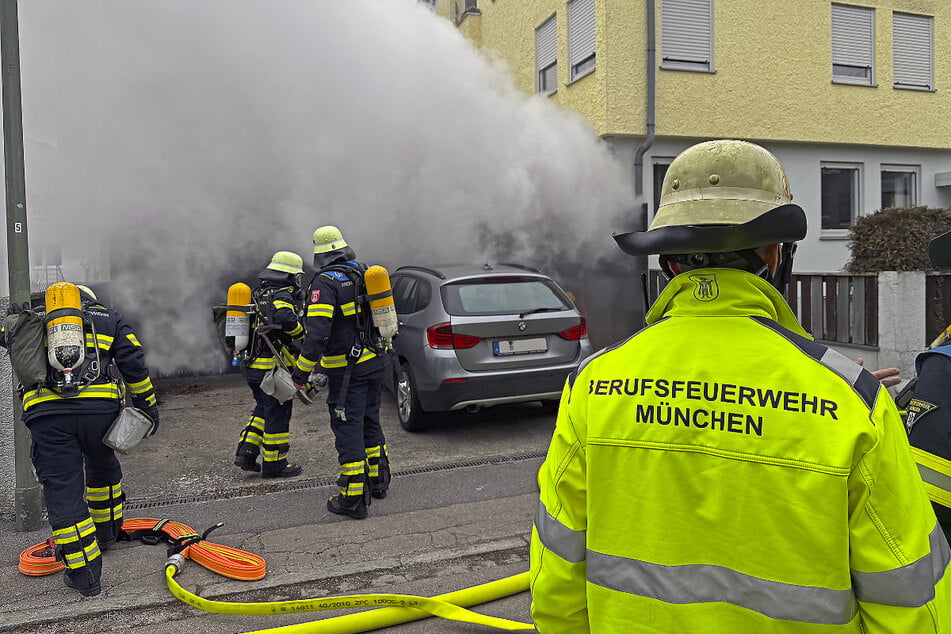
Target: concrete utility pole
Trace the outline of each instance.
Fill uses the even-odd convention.
[[[2,113],[5,177],[8,263],[10,303],[22,304],[31,300],[29,257],[25,192],[25,179],[21,101],[17,0],[0,0],[0,62],[2,66]],[[30,435],[21,421],[21,402],[14,397],[13,424],[14,428],[15,492],[15,524],[18,531],[31,531],[40,528],[43,524],[41,489],[33,473],[30,458]]]

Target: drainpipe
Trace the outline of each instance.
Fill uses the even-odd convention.
[[[655,94],[656,90],[655,11],[655,0],[646,0],[646,55],[647,59],[646,76],[646,135],[644,140],[635,152],[634,165],[635,199],[641,201],[638,217],[637,230],[644,231],[648,229],[648,203],[644,198],[644,173],[643,157],[652,146],[655,139]],[[644,256],[635,257],[635,270],[639,271],[645,284],[648,273],[648,258]],[[648,300],[645,293],[643,311],[645,315],[648,308]]]

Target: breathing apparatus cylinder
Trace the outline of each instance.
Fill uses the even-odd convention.
[[[238,282],[229,287],[227,298],[229,309],[226,313],[225,336],[234,338],[232,366],[238,365],[238,355],[248,346],[250,339],[250,319],[251,289],[246,283]],[[248,307],[244,310],[241,310],[233,307]]]
[[[376,265],[368,268],[364,275],[373,324],[379,331],[381,335],[388,343],[398,333],[398,324],[397,317],[390,279],[387,271],[383,266]]]
[[[45,297],[47,314],[46,319],[47,353],[48,361],[53,368],[64,374],[63,388],[68,389],[74,387],[72,372],[81,364],[85,357],[85,337],[84,333],[80,291],[74,284],[67,282],[59,282],[48,287]]]

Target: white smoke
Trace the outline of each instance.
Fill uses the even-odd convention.
[[[554,273],[587,306],[592,339],[611,328],[599,306],[617,297],[586,296],[617,249],[609,235],[632,204],[627,168],[615,161],[586,121],[545,98],[517,92],[504,66],[481,55],[451,25],[414,0],[156,0],[34,1],[19,4],[28,209],[56,217],[57,241],[106,242],[111,261],[112,295],[119,310],[134,319],[154,370],[209,369],[222,359],[211,329],[211,305],[224,302],[227,288],[234,281],[252,282],[275,250],[294,250],[310,262],[312,230],[323,224],[339,225],[361,260],[388,266],[495,260],[531,263]],[[52,242],[51,237],[31,235],[31,244]]]

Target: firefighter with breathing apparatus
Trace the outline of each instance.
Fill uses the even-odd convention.
[[[951,325],[932,342],[929,348],[916,357],[916,377],[896,399],[906,412],[906,424],[912,449],[928,495],[946,535],[951,541]],[[939,270],[951,270],[951,231],[932,240],[929,246],[929,253],[933,266]]]
[[[244,365],[244,374],[255,401],[255,406],[240,436],[234,463],[245,471],[260,471],[263,478],[295,477],[302,472],[300,464],[288,463],[289,431],[293,407],[293,391],[283,396],[267,387],[269,380],[272,386],[279,369],[294,365],[304,330],[299,318],[301,299],[302,258],[298,254],[287,251],[277,251],[259,277],[260,283],[250,294],[253,303],[249,359]],[[260,453],[261,463],[256,462]]]
[[[120,412],[128,389],[133,404],[151,418],[151,435],[158,429],[159,417],[156,398],[140,341],[118,312],[102,304],[89,287],[63,282],[50,286],[46,293],[45,316],[47,369],[45,378],[28,386],[15,365],[20,384],[23,420],[31,432],[33,465],[44,494],[49,521],[58,552],[65,565],[65,584],[89,597],[101,592],[102,552],[115,542],[122,528],[124,497],[121,466],[113,450],[102,441]],[[4,345],[10,349],[12,359],[25,351],[15,349],[26,341],[15,327],[4,329]],[[35,312],[28,307],[11,306],[11,316],[22,320]]]
[[[648,230],[614,236],[625,253],[641,256],[657,254],[670,282],[647,313],[647,328],[589,358],[566,383],[551,444],[539,475],[540,499],[532,532],[531,561],[532,614],[539,632],[932,632],[948,632],[951,624],[950,550],[920,481],[896,405],[876,378],[851,360],[814,341],[801,327],[780,291],[790,270],[795,243],[806,235],[806,214],[793,202],[785,172],[778,160],[761,146],[724,139],[691,146],[671,163],[663,183],[660,207]]]
[[[306,337],[292,377],[300,389],[314,370],[318,370],[329,377],[327,400],[339,463],[338,494],[328,500],[327,507],[331,512],[359,519],[366,518],[370,497],[381,498],[386,497],[390,481],[389,457],[379,415],[382,383],[392,336],[396,333],[396,321],[388,275],[382,266],[369,267],[357,261],[355,253],[336,226],[323,226],[314,231],[314,265],[317,270],[305,295],[306,311]]]

